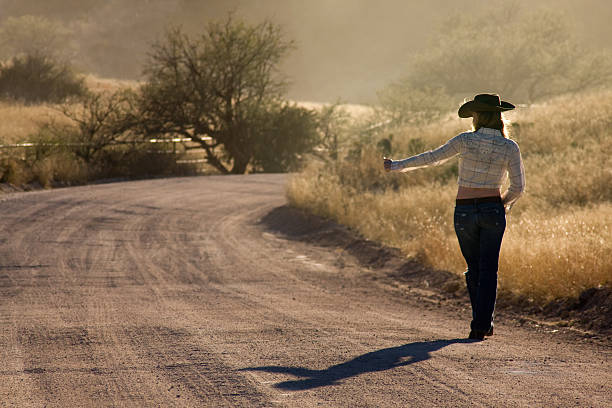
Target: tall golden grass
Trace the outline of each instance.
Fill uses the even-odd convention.
[[[30,106],[17,103],[0,102],[0,144],[9,144],[22,142],[30,140],[32,135],[36,134],[43,123],[50,120],[61,121],[65,121],[62,114],[52,105],[44,105]]]
[[[526,167],[527,191],[510,212],[500,260],[500,291],[529,298],[542,304],[554,299],[576,296],[586,288],[612,284],[612,91],[599,91],[588,94],[559,97],[544,104],[518,109],[512,115],[512,138],[519,142]],[[435,267],[461,273],[466,269],[453,230],[452,215],[456,190],[457,160],[440,166],[401,174],[383,172],[380,152],[373,146],[364,146],[356,160],[345,160],[334,166],[312,161],[303,172],[292,177],[288,185],[287,195],[291,204],[350,226],[366,237],[400,249],[409,257],[415,257]],[[445,120],[425,126],[394,129],[394,158],[400,158],[440,145],[453,136],[468,129],[471,124],[468,120],[454,119],[450,117]]]
[[[59,106],[53,104],[25,105],[21,103],[9,102],[0,102],[0,144],[10,144],[29,141],[39,132],[41,125],[50,121],[53,121],[58,124],[69,124],[70,120],[63,115],[59,109]],[[121,89],[138,87],[138,83],[134,81],[100,78],[92,75],[88,75],[83,78],[88,90],[92,92],[112,92]]]

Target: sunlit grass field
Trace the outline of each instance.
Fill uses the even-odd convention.
[[[525,163],[527,184],[526,192],[510,212],[500,260],[500,290],[509,295],[516,295],[542,304],[555,299],[576,296],[586,288],[612,284],[612,91],[601,91],[588,94],[560,97],[535,106],[519,108],[508,117],[514,122],[510,136],[519,143]],[[313,160],[302,173],[292,176],[286,193],[291,204],[352,227],[365,237],[400,249],[409,257],[414,257],[434,267],[461,273],[466,269],[454,234],[452,216],[456,191],[457,159],[437,167],[421,169],[407,173],[385,173],[382,168],[382,154],[374,144],[362,148],[356,158],[326,165]],[[450,115],[445,120],[425,126],[389,130],[393,135],[392,157],[398,159],[438,146],[455,135],[470,128],[471,120],[454,118]]]
[[[27,105],[17,102],[0,101],[0,144],[13,144],[32,140],[34,135],[38,133],[41,125],[50,121],[60,124],[66,124],[70,122],[60,111],[59,106],[51,104]],[[134,81],[121,80],[100,78],[92,75],[88,75],[84,77],[84,82],[87,88],[92,92],[112,92],[121,89],[136,87],[138,83]]]
[[[0,102],[0,133],[0,144],[9,144],[23,142],[29,140],[33,134],[37,133],[42,123],[51,119],[58,121],[64,120],[62,114],[51,105],[26,106],[18,103]]]

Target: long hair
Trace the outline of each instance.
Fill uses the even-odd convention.
[[[500,130],[504,137],[509,138],[509,132],[510,122],[503,116],[502,112],[495,112],[481,111],[479,112],[474,112],[473,125],[473,130],[476,131],[482,127]]]

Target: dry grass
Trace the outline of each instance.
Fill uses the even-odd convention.
[[[351,117],[356,119],[364,116],[371,115],[374,111],[372,107],[366,105],[354,104],[340,104],[339,107],[344,111]],[[302,101],[296,102],[298,106],[308,109],[319,111],[323,108],[330,105],[326,103]]]
[[[68,124],[70,121],[58,110],[56,105],[49,104],[35,105],[26,105],[18,103],[8,102],[0,102],[0,140],[0,144],[9,144],[27,141],[31,141],[32,137],[38,132],[42,124],[52,121]],[[114,91],[124,88],[133,88],[139,85],[134,81],[124,81],[120,80],[99,78],[91,75],[85,76],[85,83],[88,89],[93,92]]]
[[[30,141],[31,137],[38,132],[41,125],[49,120],[62,121],[67,121],[60,112],[51,105],[44,105],[30,106],[12,103],[0,102],[0,116],[2,119],[0,122],[0,144],[6,144]]]
[[[529,297],[541,303],[557,298],[577,296],[584,289],[612,283],[612,146],[612,91],[602,91],[592,94],[558,98],[546,104],[518,110],[514,115],[513,138],[519,142],[525,162],[527,179],[527,192],[510,213],[500,261],[500,289],[506,292]],[[456,163],[402,174],[382,172],[381,154],[371,147],[362,148],[360,160],[343,162],[337,169],[314,162],[300,174],[293,177],[289,183],[288,196],[292,204],[353,227],[366,237],[401,249],[407,256],[415,257],[436,267],[462,273],[465,267],[453,230],[452,219],[453,203],[456,192]],[[427,127],[394,129],[394,150],[396,159],[435,146],[469,127],[469,122],[450,118]]]
[[[137,88],[141,84],[137,81],[131,80],[123,80],[108,78],[101,78],[90,74],[85,76],[85,85],[90,91],[98,93],[103,92],[111,92],[116,91],[122,89],[133,89]]]
[[[52,120],[56,122],[68,124],[70,121],[59,111],[57,106],[51,104],[33,105],[26,105],[18,103],[6,102],[0,102],[0,140],[0,144],[8,144],[29,141],[39,130],[41,125]],[[85,83],[88,89],[93,92],[110,92],[127,88],[134,88],[138,86],[138,82],[134,81],[121,80],[100,78],[92,75],[85,76]]]

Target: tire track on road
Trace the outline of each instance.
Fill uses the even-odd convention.
[[[366,279],[378,271],[366,271],[346,253],[340,263],[331,249],[288,239],[264,229],[257,220],[283,203],[283,175],[256,175],[252,176],[164,179],[102,185],[29,194],[0,200],[0,232],[0,357],[5,366],[0,371],[0,405],[12,406],[352,406],[501,406],[508,402],[516,406],[605,406],[610,400],[605,391],[612,380],[609,371],[610,350],[578,342],[566,343],[553,337],[501,324],[494,338],[475,345],[456,339],[465,335],[465,323],[448,316],[443,309],[425,308]]]

